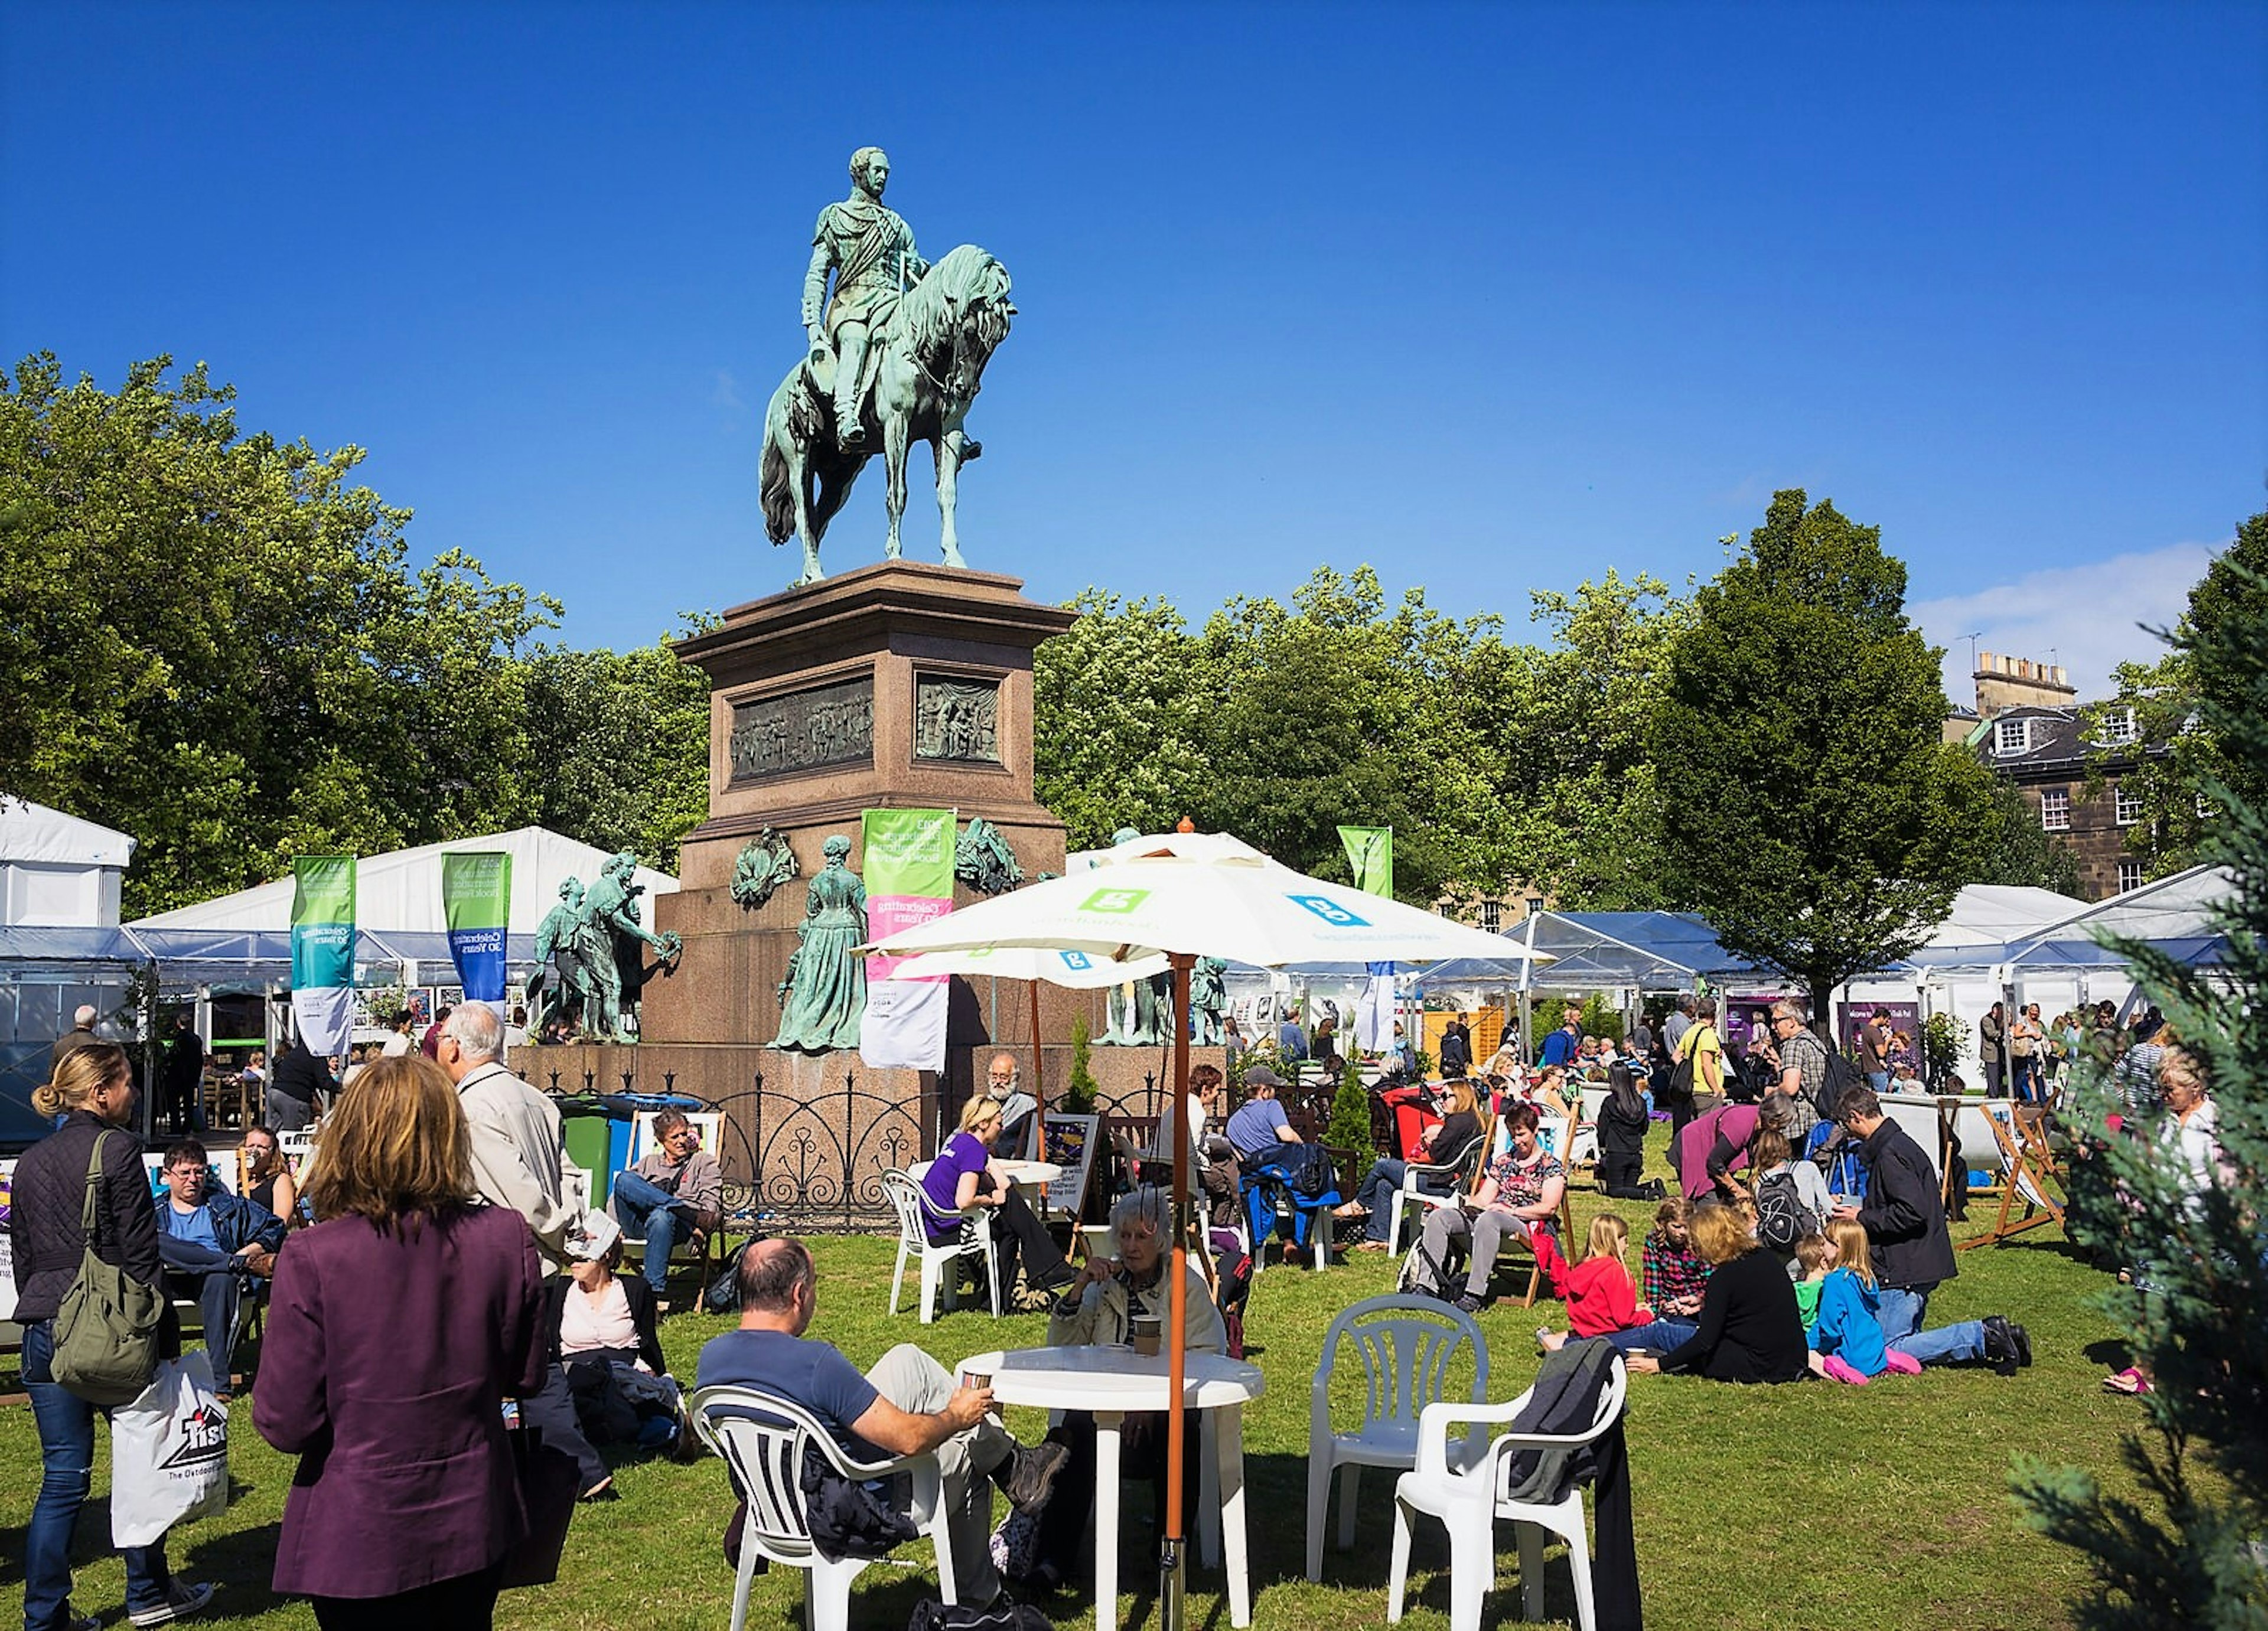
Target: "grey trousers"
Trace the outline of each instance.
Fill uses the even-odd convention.
[[[1507,1210],[1491,1207],[1472,1216],[1458,1206],[1443,1206],[1428,1211],[1420,1238],[1426,1255],[1432,1262],[1446,1265],[1459,1245],[1470,1246],[1465,1289],[1476,1297],[1484,1295],[1498,1251],[1506,1237],[1519,1241],[1528,1238],[1528,1224]]]
[[[989,1415],[979,1423],[945,1440],[934,1451],[940,1466],[957,1595],[963,1605],[980,1607],[990,1602],[1000,1585],[989,1548],[991,1525],[990,1473],[1014,1453],[1018,1444],[995,1415]],[[908,1343],[887,1352],[867,1373],[867,1378],[886,1400],[910,1414],[933,1414],[944,1409],[957,1390],[958,1381],[924,1350]]]

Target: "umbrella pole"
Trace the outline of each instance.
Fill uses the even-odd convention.
[[[1193,955],[1170,953],[1173,989],[1174,1083],[1173,1147],[1169,1153],[1174,1195],[1168,1321],[1168,1429],[1165,1537],[1160,1548],[1160,1631],[1183,1631],[1185,1456],[1188,1425],[1184,1405],[1188,1285],[1187,1252],[1189,1145],[1189,1131],[1187,1101],[1189,1065],[1189,996]]]
[[[1030,995],[1031,1039],[1034,1055],[1034,1092],[1042,1135],[1041,1155],[1044,1157],[1044,1117],[1046,1111],[1043,1057],[1041,1033],[1041,1012],[1040,981],[1034,980],[1027,982]]]

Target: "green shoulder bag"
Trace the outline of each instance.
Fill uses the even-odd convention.
[[[148,1388],[158,1363],[159,1331],[166,1306],[163,1292],[99,1258],[95,1249],[104,1178],[101,1170],[103,1145],[112,1133],[99,1134],[90,1162],[83,1210],[84,1254],[79,1272],[63,1298],[53,1325],[52,1379],[73,1393],[99,1407],[129,1403]]]

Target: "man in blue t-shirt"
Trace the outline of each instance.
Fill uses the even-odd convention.
[[[1274,1072],[1263,1065],[1247,1069],[1242,1082],[1250,1097],[1227,1120],[1226,1133],[1241,1164],[1248,1168],[1277,1156],[1282,1145],[1301,1143],[1300,1136],[1289,1126],[1286,1113],[1275,1097],[1281,1082]]]
[[[991,1412],[991,1389],[961,1386],[929,1355],[910,1344],[895,1347],[864,1376],[833,1344],[804,1336],[815,1313],[816,1274],[808,1250],[793,1239],[760,1240],[744,1251],[735,1274],[742,1307],[738,1328],[711,1339],[700,1352],[696,1386],[735,1385],[759,1389],[801,1406],[828,1427],[852,1458],[868,1462],[934,1452],[940,1466],[958,1597],[964,1606],[983,1607],[998,1593],[999,1581],[990,1551],[990,1503],[986,1478],[1000,1485],[1018,1510],[1037,1513],[1068,1455],[1059,1444],[1021,1447]]]
[[[261,1206],[217,1187],[212,1180],[208,1153],[200,1142],[185,1138],[166,1149],[162,1172],[166,1187],[156,1197],[161,1260],[175,1289],[198,1297],[205,1343],[211,1358],[217,1391],[231,1393],[232,1347],[239,1302],[247,1288],[271,1277],[284,1233],[284,1223]]]

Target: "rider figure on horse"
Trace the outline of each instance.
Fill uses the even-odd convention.
[[[870,336],[886,326],[904,292],[930,269],[917,252],[910,227],[881,202],[889,172],[888,156],[878,147],[866,146],[853,153],[849,167],[855,187],[848,200],[827,205],[818,218],[802,301],[802,320],[810,338],[813,365],[831,352],[834,359],[833,399],[838,442],[847,451],[864,445],[865,435],[860,407]],[[832,298],[827,294],[830,270],[835,279]]]

